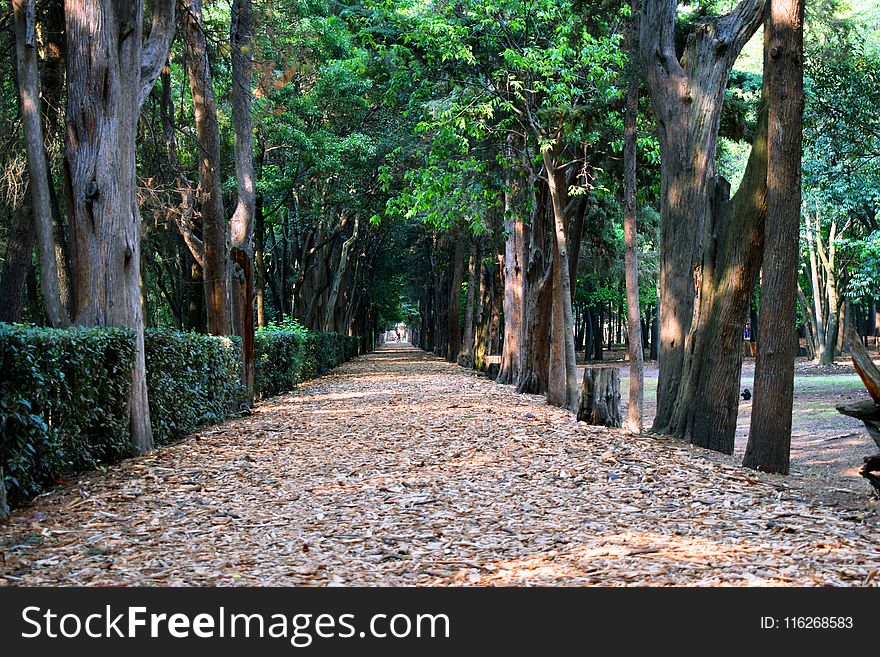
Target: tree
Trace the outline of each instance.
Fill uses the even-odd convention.
[[[793,311],[796,304],[798,247],[801,203],[801,173],[804,97],[803,74],[803,34],[804,0],[771,0],[770,18],[771,30],[768,50],[770,61],[767,70],[770,101],[768,120],[768,216],[765,233],[765,255],[763,269],[759,344],[753,392],[754,399],[749,437],[743,465],[757,470],[785,474],[789,471],[795,347],[795,320]]]
[[[44,149],[40,96],[40,80],[36,49],[36,21],[34,0],[11,0],[15,20],[16,50],[18,66],[18,83],[28,165],[31,202],[23,209],[23,213],[34,225],[42,275],[40,279],[43,301],[49,323],[56,327],[65,327],[71,322],[68,313],[62,301],[56,260],[48,170]]]
[[[642,341],[640,304],[639,300],[638,243],[636,187],[637,153],[637,125],[639,102],[639,70],[637,65],[639,25],[638,0],[631,0],[630,8],[632,13],[629,37],[629,80],[627,93],[624,143],[624,191],[625,276],[627,295],[627,321],[630,365],[629,396],[628,412],[625,426],[630,432],[641,433],[642,427],[644,372],[644,353]]]
[[[186,14],[183,18],[188,70],[199,146],[199,197],[204,250],[203,278],[205,289],[208,332],[216,335],[228,335],[232,333],[232,325],[230,285],[229,230],[224,210],[220,157],[221,147],[215,95],[206,39],[202,6],[202,0],[182,0]],[[243,215],[237,223],[241,240],[247,240],[247,226]],[[246,129],[245,117],[239,115],[240,125],[238,139],[246,139],[243,133]],[[239,113],[246,109],[240,98],[236,103]],[[239,72],[244,75],[246,66],[239,60]],[[242,213],[249,212],[246,204],[242,202]],[[244,179],[247,172],[242,168],[241,174]]]
[[[130,402],[132,444],[139,453],[153,448],[146,386],[140,280],[141,268],[140,217],[136,193],[136,131],[140,111],[164,65],[174,33],[176,10],[175,0],[157,0],[153,3],[152,24],[147,41],[143,42],[144,2],[140,0],[120,4],[109,0],[68,0],[65,7],[67,54],[67,134],[65,158],[71,193],[70,239],[74,288],[74,323],[89,326],[120,326],[132,329],[136,337],[136,353]]]
[[[710,18],[700,17],[693,21],[681,55],[676,48],[675,29],[678,3],[674,0],[643,2],[640,31],[641,62],[654,108],[661,154],[660,335],[657,411],[651,431],[665,433],[672,428],[673,412],[684,375],[685,359],[685,339],[690,331],[696,294],[693,271],[700,259],[709,187],[714,171],[722,104],[730,72],[739,53],[761,24],[766,0],[742,0],[726,15]]]
[[[231,256],[235,266],[232,288],[233,326],[236,334],[242,337],[242,382],[249,398],[253,398],[254,377],[255,373],[254,353],[254,223],[256,192],[253,159],[252,91],[253,63],[253,0],[233,0],[230,39],[232,50],[232,83],[231,96],[234,133],[235,169],[238,200],[230,223],[231,245]]]

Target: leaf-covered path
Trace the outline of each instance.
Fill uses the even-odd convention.
[[[876,503],[834,504],[810,491],[809,482],[756,475],[729,461],[664,439],[633,436],[574,423],[569,414],[422,352],[396,345],[346,364],[329,375],[260,406],[252,416],[209,428],[175,445],[79,479],[15,512],[11,524],[0,529],[0,581],[10,584],[462,585],[647,584],[877,585],[880,580],[880,537]]]

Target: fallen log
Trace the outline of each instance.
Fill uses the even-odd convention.
[[[579,408],[577,414],[577,419],[592,425],[611,427],[621,427],[620,398],[620,379],[618,370],[614,367],[601,367],[589,368],[585,370],[581,387]]]
[[[862,421],[871,437],[880,450],[880,371],[874,363],[861,341],[860,337],[854,329],[850,329],[849,335],[850,349],[855,368],[863,382],[871,398],[850,404],[836,406],[837,411],[842,414],[856,418]],[[867,479],[880,496],[880,476],[874,473],[880,473],[880,453],[864,458],[864,464],[860,470],[860,474]]]

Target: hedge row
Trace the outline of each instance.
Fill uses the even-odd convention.
[[[127,401],[131,385],[130,374],[134,356],[134,335],[126,329],[47,329],[0,323],[0,466],[3,470],[9,502],[14,504],[37,494],[66,476],[130,456]],[[163,445],[202,426],[217,423],[238,412],[242,401],[240,340],[165,330],[146,330],[145,351],[151,419],[156,445]],[[358,353],[358,339],[336,334],[310,332],[294,324],[257,331],[255,342],[256,370],[255,393],[259,399],[291,390],[298,383],[326,372]]]

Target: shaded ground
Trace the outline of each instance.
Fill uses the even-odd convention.
[[[635,436],[576,423],[569,414],[427,354],[397,345],[346,364],[329,375],[258,407],[255,415],[210,428],[173,446],[81,478],[15,512],[10,526],[0,528],[0,580],[10,584],[486,585],[579,584],[626,585],[877,585],[880,580],[880,535],[876,502],[869,497],[829,498],[808,474],[784,479],[738,469],[733,458],[714,455],[669,440]]]
[[[805,359],[799,359],[796,368],[792,430],[792,464],[798,472],[808,472],[825,481],[824,485],[861,495],[870,493],[872,489],[869,483],[857,473],[863,462],[863,457],[877,452],[877,447],[868,435],[861,421],[838,413],[834,406],[869,397],[849,358],[842,358],[834,365],[822,367],[812,365]],[[658,370],[655,363],[646,363],[644,419],[646,426],[650,426],[656,411],[656,391]],[[737,424],[736,455],[740,461],[745,451],[751,415],[752,401],[744,401],[740,403]],[[629,365],[618,360],[604,363],[620,367],[622,398],[622,411],[625,415],[629,385]],[[753,390],[754,358],[745,358],[740,388]],[[601,361],[590,365],[603,365]]]

